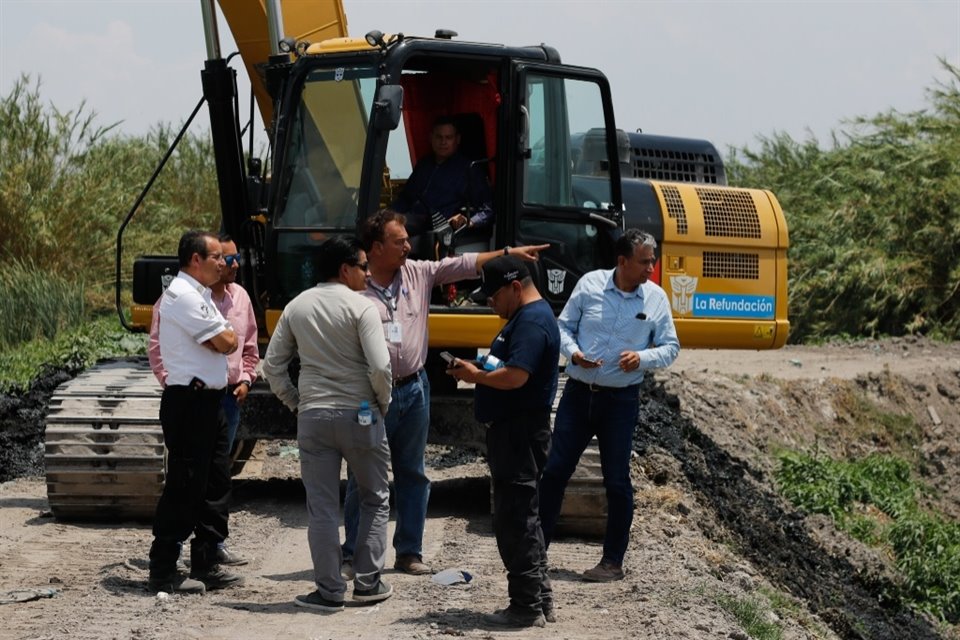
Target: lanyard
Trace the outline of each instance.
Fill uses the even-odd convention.
[[[399,281],[392,283],[388,288],[382,288],[371,280],[368,282],[373,288],[377,295],[385,305],[387,309],[390,321],[393,322],[398,306],[398,293],[396,290],[399,286]]]

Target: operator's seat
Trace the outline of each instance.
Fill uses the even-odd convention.
[[[451,116],[460,135],[459,153],[473,162],[478,162],[476,173],[489,180],[490,172],[490,166],[486,143],[486,130],[482,116],[475,112],[456,113]],[[477,230],[471,229],[460,231],[457,235],[457,241],[458,253],[469,252],[483,252],[489,250],[492,234],[491,228]],[[480,185],[468,185],[468,199],[480,191]],[[475,202],[468,202],[472,207],[481,203]],[[470,179],[474,179],[475,174],[471,172]]]
[[[453,114],[452,118],[460,135],[460,141],[459,152],[471,160],[479,160],[487,158],[484,122],[480,114],[475,112]]]

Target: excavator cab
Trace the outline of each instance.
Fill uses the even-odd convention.
[[[441,116],[453,119],[460,137],[460,153],[470,161],[470,174],[454,207],[468,215],[483,205],[493,210],[492,226],[455,233],[448,227],[411,230],[415,258],[430,259],[471,251],[487,251],[510,244],[550,244],[536,266],[535,280],[558,313],[580,275],[592,269],[613,266],[612,243],[622,226],[618,145],[609,87],[601,72],[562,65],[555,51],[547,47],[514,48],[436,38],[397,38],[382,48],[343,40],[310,46],[291,67],[276,121],[271,201],[266,236],[266,262],[276,266],[267,272],[268,328],[289,299],[315,283],[311,257],[316,247],[332,234],[353,234],[364,218],[394,203],[418,161],[429,154],[432,124]],[[475,348],[487,346],[502,322],[481,300],[470,300],[479,283],[467,281],[435,295],[430,318],[430,346]],[[572,141],[589,130],[601,141],[593,147],[605,172],[581,171]],[[394,122],[381,116],[390,100],[399,101],[401,117]],[[489,193],[489,202],[479,202],[478,192]]]

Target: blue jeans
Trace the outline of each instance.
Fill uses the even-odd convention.
[[[430,421],[430,387],[426,372],[421,370],[417,380],[392,390],[392,400],[385,419],[386,434],[389,446],[393,476],[396,522],[393,544],[397,556],[412,555],[422,558],[422,542],[430,490],[430,480],[425,476],[424,457]],[[353,558],[359,519],[359,503],[356,484],[352,471],[348,467],[348,479],[344,504],[345,541],[341,547],[344,558]]]
[[[568,379],[558,407],[550,451],[540,486],[540,513],[545,543],[549,546],[560,511],[566,486],[577,465],[582,454],[593,436],[597,436],[601,460],[601,467],[608,506],[607,523],[603,548],[603,559],[621,566],[628,545],[629,531],[633,516],[633,488],[630,479],[630,463],[633,436],[639,413],[639,386],[591,391],[590,387],[573,379]]]
[[[231,391],[227,391],[222,402],[222,407],[227,425],[228,433],[227,451],[228,455],[232,454],[234,444],[240,420],[240,408],[235,397]]]

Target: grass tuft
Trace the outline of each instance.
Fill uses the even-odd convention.
[[[745,632],[754,640],[781,640],[783,633],[782,626],[769,619],[771,609],[759,599],[750,597],[736,597],[721,593],[716,596],[716,603],[735,618]]]

